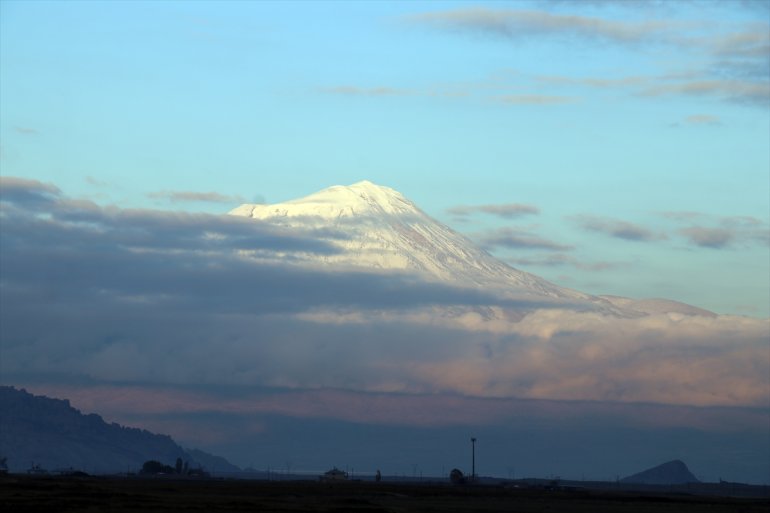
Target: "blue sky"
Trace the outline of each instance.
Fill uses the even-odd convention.
[[[497,228],[535,235],[571,249],[489,247],[513,265],[585,292],[677,299],[725,313],[770,315],[768,231],[770,159],[768,4],[761,2],[379,2],[2,2],[0,133],[2,173],[54,183],[69,195],[121,206],[224,212],[242,202],[276,202],[302,196],[327,186],[366,179],[398,189],[432,215],[479,240]],[[512,203],[536,206],[540,213],[511,220],[476,214],[460,221],[446,212],[452,207]],[[212,193],[209,202],[168,202],[160,192]],[[617,223],[629,223],[636,233],[617,234]]]

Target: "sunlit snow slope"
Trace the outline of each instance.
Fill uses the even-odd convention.
[[[322,257],[323,263],[341,266],[420,273],[423,277],[463,286],[475,286],[504,291],[513,294],[606,304],[603,300],[575,291],[560,287],[534,275],[512,268],[477,247],[468,239],[428,216],[413,203],[395,190],[366,181],[362,181],[349,186],[334,186],[302,198],[272,205],[244,204],[229,213],[263,220],[275,225],[306,230],[332,230],[344,234],[345,238],[330,238],[329,242],[338,246],[342,251],[338,254]]]
[[[559,286],[537,276],[512,268],[474,245],[470,240],[428,216],[398,191],[365,180],[349,186],[333,186],[302,198],[272,205],[245,204],[232,210],[229,214],[261,220],[275,226],[312,233],[341,250],[333,255],[308,255],[301,265],[321,265],[335,269],[349,269],[391,271],[416,274],[425,279],[463,287],[478,287],[505,297],[547,301],[554,306],[592,310],[629,317],[664,314],[715,316],[712,312],[674,301],[659,299],[638,300],[614,296],[594,296]]]

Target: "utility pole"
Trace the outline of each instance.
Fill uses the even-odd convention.
[[[472,473],[471,482],[475,482],[476,478],[475,467],[475,446],[476,438],[472,436],[471,440],[472,444]]]

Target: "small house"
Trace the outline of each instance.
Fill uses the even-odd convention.
[[[335,466],[334,468],[326,472],[319,477],[320,481],[328,482],[343,481],[348,481],[348,473],[338,469]]]

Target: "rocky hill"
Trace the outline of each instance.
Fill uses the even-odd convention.
[[[138,471],[146,460],[157,460],[173,466],[178,457],[193,467],[207,467],[211,461],[216,461],[217,471],[238,471],[239,469],[225,460],[199,451],[188,451],[179,446],[170,436],[151,433],[145,430],[106,423],[99,415],[82,413],[70,405],[69,401],[33,395],[24,390],[0,385],[0,457],[6,457],[10,472],[24,472],[34,464],[50,471],[70,468],[96,474]]]
[[[620,483],[635,484],[662,485],[668,485],[692,483],[700,482],[690,471],[684,462],[678,460],[674,460],[629,476],[622,479]]]

